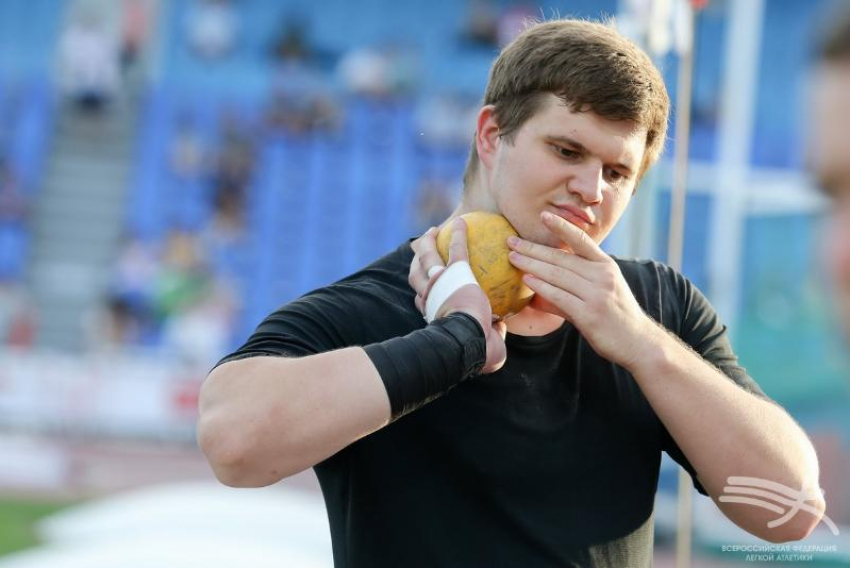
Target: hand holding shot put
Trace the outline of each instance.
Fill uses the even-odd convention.
[[[493,312],[488,298],[476,280],[469,265],[466,222],[459,217],[450,222],[451,238],[448,250],[448,265],[445,264],[437,248],[436,229],[431,229],[410,245],[415,254],[410,266],[409,283],[416,292],[415,305],[428,321],[457,312],[464,312],[474,317],[483,328],[486,339],[486,361],[481,371],[482,374],[489,374],[499,369],[504,365],[506,357],[505,337],[507,328],[503,321],[493,321]],[[446,287],[436,290],[434,295],[429,295],[437,284]]]

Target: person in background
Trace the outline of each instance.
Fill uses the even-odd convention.
[[[808,160],[819,185],[830,199],[828,228],[823,245],[823,252],[830,277],[837,306],[837,311],[847,339],[850,345],[850,10],[838,20],[822,47],[813,85],[811,141]]]
[[[187,22],[187,41],[192,50],[200,57],[207,60],[216,60],[227,56],[235,47],[239,30],[239,21],[238,14],[229,0],[196,0],[188,13]]]
[[[100,112],[117,93],[120,87],[120,47],[117,36],[109,31],[102,19],[96,12],[88,11],[73,19],[63,32],[59,40],[59,78],[65,92],[77,105],[83,111],[94,114]]]

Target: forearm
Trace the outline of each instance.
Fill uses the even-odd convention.
[[[199,443],[220,480],[229,485],[250,486],[267,485],[312,466],[365,436],[440,396],[455,384],[478,373],[485,361],[486,340],[481,324],[467,313],[456,313],[435,320],[424,328],[362,348],[354,347],[300,358],[258,357],[226,363],[213,371],[202,388],[200,402]]]
[[[227,485],[249,487],[268,485],[319,463],[355,441],[385,426],[390,421],[390,404],[381,377],[362,348],[353,347],[300,358],[256,357],[225,363],[211,373],[202,387],[199,404],[200,412],[198,427],[199,444],[219,479]]]
[[[768,540],[799,538],[818,522],[816,517],[802,513],[784,529],[767,529],[766,523],[780,515],[757,507],[718,501],[731,476],[753,477],[778,483],[798,491],[818,488],[818,465],[815,451],[805,434],[787,413],[776,405],[743,390],[664,329],[657,327],[650,335],[646,356],[630,369],[647,399],[675,441],[696,470],[699,480],[724,513],[737,524],[750,532]],[[822,499],[810,504],[822,512],[824,507]]]

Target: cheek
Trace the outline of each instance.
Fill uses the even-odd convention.
[[[602,221],[600,229],[607,235],[623,214],[631,198],[631,193],[626,194],[622,193],[616,193],[612,192],[606,196],[601,209],[600,214]]]
[[[826,236],[827,266],[837,288],[843,293],[850,293],[850,207],[845,206],[844,210],[833,218]]]

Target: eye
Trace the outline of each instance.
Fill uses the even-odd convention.
[[[553,149],[559,154],[559,156],[565,159],[575,160],[582,155],[578,152],[561,146],[553,145]]]
[[[607,172],[607,176],[610,181],[614,183],[618,183],[626,180],[628,176],[617,170],[609,168]]]

